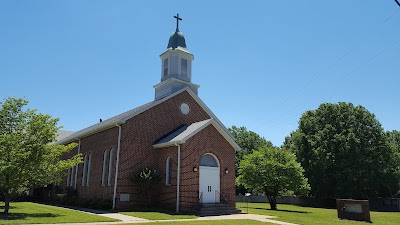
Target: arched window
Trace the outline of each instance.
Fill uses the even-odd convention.
[[[215,167],[219,167],[219,165],[217,161],[216,157],[211,154],[206,154],[201,158],[200,165],[200,166]]]
[[[70,186],[74,186],[73,183],[74,185],[74,180],[75,170],[75,166],[73,166],[71,170],[71,177],[70,175],[71,179],[70,182]]]
[[[88,159],[87,168],[87,172],[86,177],[87,175],[86,180],[86,185],[89,186],[90,176],[91,165],[92,153],[90,153]]]
[[[169,156],[166,161],[166,185],[171,185],[172,169],[172,158],[173,157]]]
[[[85,184],[86,174],[87,167],[88,155],[86,154],[84,158],[84,162],[82,174],[82,186],[86,185]]]
[[[111,177],[113,169],[113,163],[114,153],[114,149],[112,148],[110,152],[109,163],[108,178],[108,183],[107,181],[108,186],[111,186]]]
[[[109,160],[108,154],[108,150],[106,150],[104,151],[103,162],[102,178],[102,186],[105,186],[106,184],[106,174],[108,171],[108,158]]]

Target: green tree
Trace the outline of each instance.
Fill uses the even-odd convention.
[[[80,154],[68,160],[59,160],[62,154],[69,151],[77,145],[73,144],[65,146],[50,144],[56,140],[56,133],[59,128],[57,125],[58,119],[52,118],[48,115],[37,113],[36,110],[26,109],[25,108],[29,101],[19,98],[7,98],[4,102],[0,103],[0,193],[5,194],[5,204],[4,213],[8,215],[10,201],[13,196],[23,193],[30,187],[35,186],[43,186],[55,182],[59,182],[68,168],[75,165],[81,161]]]
[[[248,131],[246,127],[240,127],[232,126],[229,130],[236,139],[236,143],[241,147],[241,150],[236,152],[235,157],[235,166],[236,176],[238,176],[239,166],[240,162],[243,158],[246,155],[250,154],[255,150],[263,146],[272,147],[273,147],[273,144],[269,141],[268,141],[263,137],[254,132],[249,130]],[[237,184],[237,193],[245,194],[243,193],[247,192],[243,185]]]
[[[284,147],[296,154],[309,180],[312,189],[312,193],[315,197],[334,198],[363,198],[379,196],[388,196],[398,191],[399,181],[399,171],[393,149],[389,147],[386,134],[374,115],[361,106],[355,106],[350,103],[340,103],[336,104],[324,103],[316,110],[307,111],[301,116],[298,129],[285,139]]]
[[[279,194],[286,193],[290,191],[301,194],[305,194],[310,188],[303,174],[304,171],[300,164],[296,161],[296,157],[294,154],[282,149],[278,149],[264,146],[250,154],[245,156],[243,160],[240,162],[239,173],[240,174],[237,178],[237,182],[254,191],[259,193],[264,192],[268,198],[271,209],[275,210],[277,209],[276,198]]]
[[[399,153],[400,155],[400,132],[396,130],[392,130],[394,131],[390,131],[386,132],[390,148],[396,153]]]
[[[241,147],[240,151],[236,152],[236,162],[235,160],[236,169],[238,169],[240,161],[242,160],[244,155],[247,155],[251,153],[255,150],[263,146],[272,147],[273,147],[273,144],[269,141],[268,141],[263,137],[252,131],[247,130],[247,128],[242,126],[243,127],[240,127],[232,126],[229,130],[236,139],[236,143]]]
[[[390,148],[393,153],[392,162],[394,162],[394,164],[393,166],[395,171],[400,171],[400,132],[396,130],[391,131],[386,132],[387,134],[387,138],[388,144]],[[398,190],[396,195],[400,195],[400,190]],[[400,184],[400,179],[398,181]],[[392,182],[396,182],[395,180]]]

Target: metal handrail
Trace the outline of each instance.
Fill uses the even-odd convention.
[[[220,202],[221,200],[221,196],[222,198],[225,202],[226,203],[228,203],[229,202],[227,198],[225,198],[223,194],[222,194],[217,190],[215,190],[215,197],[217,197],[217,192],[220,198]]]
[[[199,203],[201,204],[203,201],[203,192],[200,192],[199,197]]]
[[[219,196],[220,203],[221,201],[221,196],[222,198],[227,205],[228,201],[218,190],[215,190],[215,194],[216,196],[214,197],[217,197],[217,193]],[[226,215],[227,213],[227,207],[224,207],[224,211]]]

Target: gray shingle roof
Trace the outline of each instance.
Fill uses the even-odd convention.
[[[195,134],[204,128],[210,123],[212,119],[208,119],[206,120],[194,123],[190,125],[186,125],[176,130],[170,134],[166,137],[156,143],[155,145],[169,145],[167,144],[173,145],[178,142],[183,142],[187,139]]]
[[[56,141],[58,141],[63,139],[74,133],[73,131],[59,130],[58,130],[56,134]]]
[[[156,101],[151,101],[153,102],[150,102],[125,112],[98,123],[76,132],[61,139],[61,138],[56,140],[58,141],[54,144],[65,144],[72,141],[76,140],[84,136],[85,136],[107,129],[111,127],[116,126],[116,124],[121,123],[121,121],[130,116],[147,107],[151,107],[152,105],[156,103]]]
[[[57,140],[56,144],[66,144],[78,140],[82,138],[93,134],[116,126],[121,124],[139,114],[181,93],[185,91],[189,93],[193,98],[206,112],[212,119],[209,123],[211,123],[216,126],[220,133],[231,143],[234,148],[239,150],[241,148],[234,142],[235,138],[233,136],[217,117],[213,113],[195,93],[188,87],[185,88],[166,97],[155,101],[152,101],[143,105],[130,110],[96,124],[93,125],[64,137]],[[188,133],[191,129],[195,129],[197,125],[202,125],[200,124],[194,123],[192,127],[188,128]],[[193,133],[189,134],[193,136]]]

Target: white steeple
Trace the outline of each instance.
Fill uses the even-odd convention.
[[[183,20],[178,15],[173,17],[176,18],[177,22],[176,30],[171,36],[166,51],[160,55],[161,63],[162,61],[161,76],[161,83],[154,85],[155,91],[155,99],[157,100],[163,98],[180,90],[186,87],[190,87],[197,95],[198,91],[199,85],[191,83],[192,67],[192,61],[194,60],[194,56],[190,53],[186,47],[186,43],[183,34],[179,30],[179,20]]]

